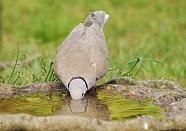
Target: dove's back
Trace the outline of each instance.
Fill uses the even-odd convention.
[[[54,69],[59,78],[62,80],[66,87],[72,77],[80,76],[84,78],[89,86],[89,88],[90,88],[96,84],[96,80],[97,80],[103,77],[107,71],[108,67],[107,59],[108,53],[107,47],[105,43],[105,40],[103,31],[95,24],[88,28],[84,27],[84,24],[80,24],[74,28],[69,35],[64,41],[62,46],[58,49],[56,57],[54,64]]]

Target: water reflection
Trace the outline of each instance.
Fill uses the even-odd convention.
[[[88,101],[87,99],[77,100],[72,100],[74,99],[70,100],[69,100],[68,104],[69,108],[72,113],[83,113],[87,111]]]
[[[99,101],[95,96],[88,95],[83,98],[85,99],[79,100],[74,100],[69,97],[70,98],[65,99],[64,103],[61,108],[58,112],[57,114],[66,115],[74,115],[87,117],[103,119],[104,120],[109,120],[109,111],[107,105],[104,104]]]
[[[93,95],[89,94],[86,96],[81,100],[72,100],[70,96],[60,92],[36,92],[34,93],[30,93],[26,94],[9,96],[3,97],[0,98],[0,112],[1,114],[6,113],[11,113],[9,114],[16,113],[25,113],[38,116],[42,116],[61,115],[65,115],[82,116],[92,118],[97,118],[105,120],[109,120],[109,113],[107,105],[103,104],[102,102],[97,99],[97,95]]]

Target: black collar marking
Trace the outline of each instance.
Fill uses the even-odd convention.
[[[76,79],[80,79],[83,80],[86,86],[86,87],[88,91],[88,85],[86,81],[83,77],[79,76],[75,77],[72,77],[69,83],[68,84],[68,88],[69,90],[69,86],[72,80]]]

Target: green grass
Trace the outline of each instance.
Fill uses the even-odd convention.
[[[125,75],[134,77],[138,79],[167,79],[174,80],[185,86],[186,70],[186,19],[185,15],[186,9],[186,0],[101,0],[103,1],[97,0],[92,1],[88,0],[62,0],[34,0],[30,1],[26,0],[3,0],[2,24],[3,24],[2,32],[3,36],[3,42],[0,46],[0,61],[16,61],[17,47],[19,50],[19,59],[24,59],[25,57],[29,57],[38,52],[42,54],[42,57],[37,60],[32,65],[16,66],[15,70],[10,82],[18,85],[41,81],[45,81],[50,67],[50,62],[53,61],[57,48],[73,27],[81,21],[88,14],[90,9],[99,10],[104,10],[110,14],[110,19],[104,29],[107,43],[109,48],[109,71],[106,78],[103,80],[107,80],[113,77],[121,76]],[[12,71],[13,67],[12,67],[0,72],[0,82],[4,82],[7,83]],[[47,69],[43,69],[44,66]]]

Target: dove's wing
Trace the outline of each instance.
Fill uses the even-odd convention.
[[[84,36],[84,26],[82,23],[74,28],[68,36],[63,43],[63,44],[59,49],[57,53],[56,58],[54,64],[54,69],[57,75],[64,83],[67,86],[68,83],[72,77],[76,76],[80,76],[84,78],[90,86],[88,87],[92,87],[95,83],[96,76],[92,66],[90,62],[90,53],[88,49],[89,48],[87,43],[85,42],[86,36],[85,34]]]
[[[86,43],[90,45],[91,45],[90,51],[91,57],[90,59],[91,63],[95,70],[96,74],[96,79],[98,80],[103,77],[106,73],[108,69],[108,51],[103,31],[95,24],[94,24],[85,32],[87,36]]]

